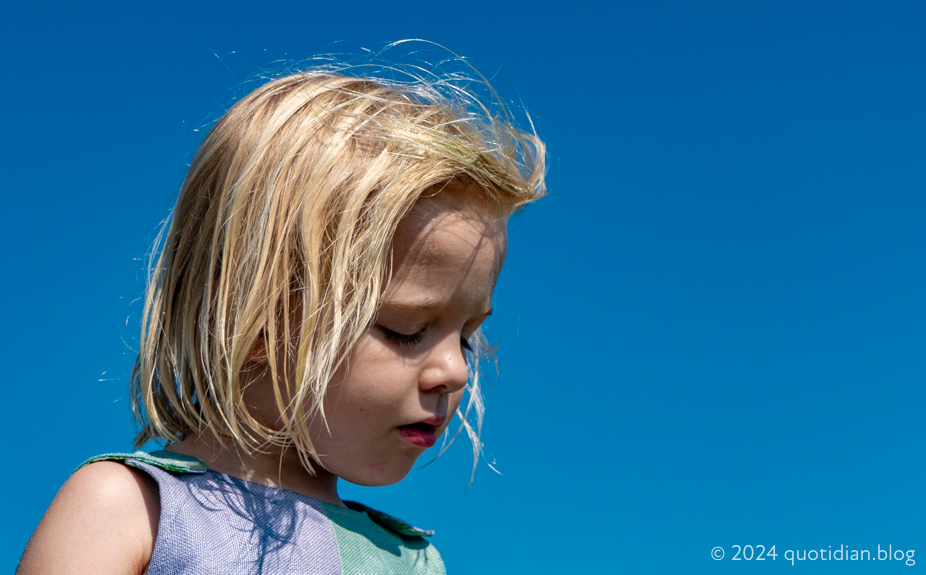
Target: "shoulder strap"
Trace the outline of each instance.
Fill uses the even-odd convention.
[[[364,512],[376,523],[402,535],[416,537],[430,537],[434,535],[435,531],[422,529],[411,525],[399,519],[385,513],[378,511],[358,502],[350,501],[344,501],[344,504],[350,509],[355,511]]]
[[[124,461],[129,460],[143,462],[174,473],[186,473],[201,474],[207,471],[205,463],[196,458],[182,454],[160,450],[149,453],[139,451],[132,453],[109,453],[92,457],[80,465],[77,469],[99,461]]]

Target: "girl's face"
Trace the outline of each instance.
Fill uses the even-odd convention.
[[[346,365],[337,372],[330,385],[323,404],[328,428],[319,419],[312,425],[312,439],[323,464],[332,474],[359,485],[387,485],[403,480],[419,456],[436,442],[449,424],[461,400],[468,377],[466,358],[467,340],[490,314],[492,294],[505,254],[507,237],[505,220],[472,203],[473,192],[461,184],[450,184],[435,198],[423,198],[397,228],[393,246],[393,271],[374,326],[364,333],[353,348]]]

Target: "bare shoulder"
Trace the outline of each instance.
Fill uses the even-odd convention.
[[[87,466],[74,473],[59,491],[30,540],[16,573],[26,575],[61,573],[142,574],[147,569],[157,532],[160,507],[157,483],[144,472],[116,462],[102,461]]]

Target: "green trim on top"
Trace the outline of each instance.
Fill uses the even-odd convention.
[[[159,450],[149,454],[141,451],[133,453],[109,453],[96,456],[87,460],[79,466],[77,470],[89,464],[101,461],[119,461],[134,460],[149,464],[174,473],[188,473],[201,474],[207,471],[205,463],[198,459],[187,455]]]
[[[361,512],[365,512],[375,522],[385,527],[402,535],[414,537],[430,537],[434,535],[434,531],[422,529],[411,525],[404,521],[382,512],[378,511],[358,502],[350,501],[344,501],[344,504],[350,509]]]

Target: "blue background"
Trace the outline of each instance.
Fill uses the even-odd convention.
[[[550,196],[516,218],[488,334],[500,343],[501,378],[489,393],[485,441],[501,475],[482,465],[468,491],[469,453],[463,440],[437,462],[392,488],[345,488],[342,494],[438,531],[436,541],[453,573],[536,572],[717,573],[789,568],[783,550],[837,547],[921,549],[916,568],[926,561],[926,424],[926,193],[926,5],[920,2],[592,2],[494,3],[478,0],[464,3],[187,2],[36,2],[5,7],[0,18],[3,224],[0,229],[3,269],[3,456],[0,570],[10,573],[45,508],[72,469],[90,454],[129,450],[133,427],[125,390],[136,343],[146,253],[182,182],[188,161],[211,121],[232,103],[249,77],[316,54],[375,48],[401,38],[426,37],[470,58],[508,99],[523,100],[550,151]],[[817,562],[798,565],[814,572],[877,572],[906,568],[897,562]],[[776,561],[730,561],[733,544],[776,545]],[[720,562],[709,557],[716,545],[728,553]]]

